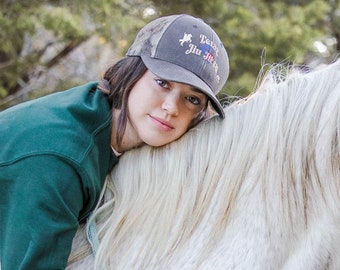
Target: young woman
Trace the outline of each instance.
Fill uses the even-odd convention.
[[[1,270],[24,269],[61,269],[65,267],[71,246],[72,240],[80,222],[84,220],[95,207],[106,175],[118,161],[120,154],[143,144],[157,147],[172,142],[181,136],[189,129],[205,118],[210,104],[223,119],[223,108],[216,96],[226,81],[229,70],[228,56],[219,38],[211,28],[201,20],[186,14],[163,17],[149,23],[140,31],[125,57],[108,69],[100,82],[93,82],[16,106],[0,113],[0,193],[0,266]]]

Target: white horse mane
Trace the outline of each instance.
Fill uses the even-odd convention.
[[[100,242],[95,262],[91,254],[76,263],[70,259],[69,269],[271,269],[340,269],[340,60],[324,68],[308,73],[290,71],[284,82],[272,68],[254,94],[225,108],[226,119],[222,121],[215,117],[198,125],[177,141],[164,147],[154,148],[146,146],[126,153],[107,180],[102,202],[92,218],[96,221]],[[79,256],[80,242],[85,241],[85,233],[80,230],[75,239],[71,258]]]

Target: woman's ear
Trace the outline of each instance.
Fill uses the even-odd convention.
[[[217,113],[212,107],[210,104],[211,103],[209,103],[206,109],[206,111],[205,115],[204,120],[208,119],[216,115],[217,115]]]

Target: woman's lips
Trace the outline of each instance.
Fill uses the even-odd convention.
[[[153,122],[154,123],[159,127],[164,130],[170,130],[174,129],[174,128],[171,123],[161,118],[154,116],[149,115],[150,118]]]

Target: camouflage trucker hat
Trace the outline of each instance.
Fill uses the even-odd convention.
[[[196,88],[208,96],[214,108],[223,119],[224,115],[223,107],[216,96],[227,80],[229,73],[229,61],[227,53],[221,41],[213,29],[201,19],[185,14],[175,15],[161,17],[150,22],[139,31],[134,42],[128,50],[126,56],[140,56],[148,69],[161,78],[171,81],[188,84]]]

